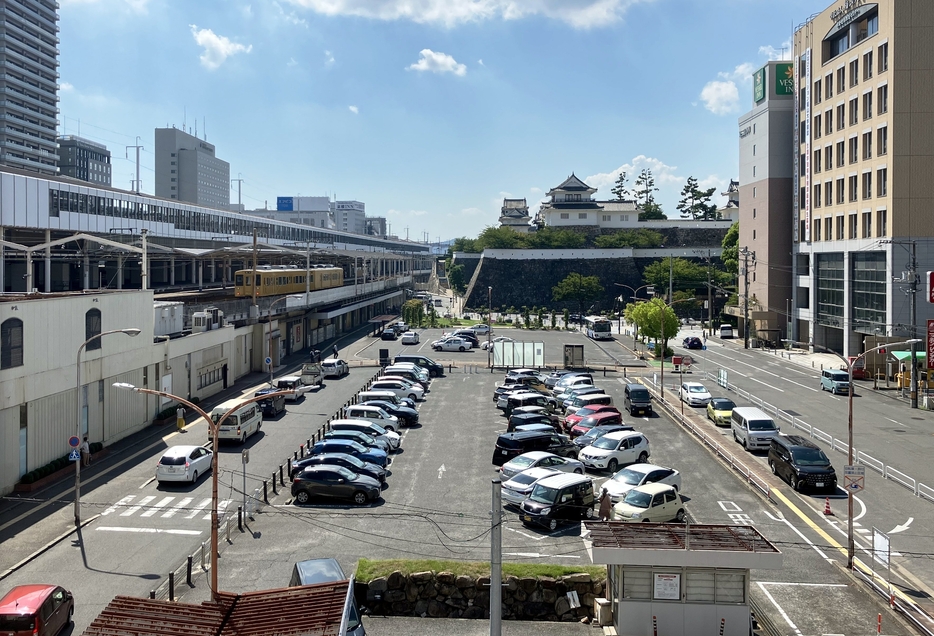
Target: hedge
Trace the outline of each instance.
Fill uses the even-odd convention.
[[[20,482],[24,484],[31,484],[66,467],[72,463],[67,454],[54,460],[43,466],[28,472],[21,478]],[[104,448],[102,442],[94,442],[89,444],[89,449],[92,454],[99,452]]]

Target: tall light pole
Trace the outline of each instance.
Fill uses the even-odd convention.
[[[632,293],[631,300],[638,300],[638,292],[643,289],[653,288],[655,285],[647,284],[635,289],[627,285],[618,283],[614,283],[614,285],[629,289]],[[634,339],[634,343],[633,347],[635,350],[638,327],[635,326],[633,335]],[[619,316],[619,329],[621,332],[621,322],[622,310]],[[623,299],[621,295],[619,299]],[[651,293],[651,289],[650,291],[647,293]]]
[[[76,358],[76,430],[76,435],[80,445],[82,438],[82,414],[81,355],[88,344],[107,335],[118,333],[122,333],[132,337],[138,336],[141,330],[137,328],[125,328],[127,329],[110,330],[94,335],[79,346]],[[80,491],[81,481],[81,466],[83,458],[79,458],[75,463],[76,470],[75,481],[74,518],[76,527],[80,527],[81,523]]]
[[[661,384],[660,397],[662,402],[665,402],[664,391],[664,373],[665,351],[666,347],[665,338],[664,320],[666,313],[661,306],[659,309],[660,319],[660,339],[662,348],[661,355]],[[693,297],[684,299],[674,300],[669,303],[664,303],[664,308],[669,308],[676,303],[696,300]]]
[[[115,388],[164,397],[182,403],[197,412],[207,423],[210,429],[213,449],[212,456],[212,500],[211,523],[211,580],[212,600],[216,601],[218,597],[218,531],[219,527],[218,518],[218,451],[219,445],[218,432],[222,424],[229,415],[244,405],[272,397],[293,394],[292,390],[279,391],[244,399],[229,410],[215,423],[210,416],[197,405],[179,396],[161,391],[136,387],[130,383],[113,383]]]
[[[488,286],[488,327],[489,327],[487,335],[488,337],[487,345],[488,357],[488,366],[491,367],[491,345],[492,323],[492,306],[491,302],[492,286]]]

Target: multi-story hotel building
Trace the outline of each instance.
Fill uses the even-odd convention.
[[[934,94],[934,3],[929,0],[839,0],[795,30],[793,46],[795,95],[793,220],[793,339],[817,344],[847,355],[858,355],[872,336],[921,337],[912,324],[923,325],[934,313],[924,297],[917,298],[917,313],[912,315],[909,289],[914,276],[934,268]]]

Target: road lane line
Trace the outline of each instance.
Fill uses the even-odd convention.
[[[176,498],[174,496],[170,496],[164,498],[152,506],[147,510],[140,515],[142,517],[150,517],[154,515],[171,502]]]
[[[196,536],[202,534],[202,531],[194,530],[172,529],[149,528],[119,527],[99,526],[95,528],[98,531],[135,533],[152,534],[162,534],[181,535]]]
[[[792,621],[788,615],[763,585],[759,584],[760,589],[778,611],[785,620],[789,627],[794,630],[794,631],[797,636],[802,636],[802,633]]]
[[[810,587],[841,587],[845,588],[850,586],[847,584],[819,583],[787,582],[773,581],[758,581],[758,585],[774,585],[787,586]]]
[[[766,382],[757,379],[753,377],[749,377],[749,379],[755,382],[757,382],[763,385],[772,389],[783,393],[785,392],[784,390],[769,384]]]
[[[829,562],[833,560],[829,557],[807,537],[799,530],[795,527],[780,513],[778,517],[773,516],[772,514],[767,511],[764,513],[775,521],[780,521],[786,525],[807,543],[823,558]]]
[[[154,476],[152,477],[151,477],[145,482],[141,485],[140,485],[138,489],[143,489],[155,480],[155,476]]]

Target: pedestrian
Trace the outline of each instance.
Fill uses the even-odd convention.
[[[186,412],[183,406],[179,405],[176,412],[177,423],[177,427],[179,432],[184,432],[185,422],[185,414]]]
[[[599,501],[599,521],[609,521],[611,517],[612,502],[609,494],[606,488],[603,488]]]
[[[91,462],[91,456],[89,444],[87,435],[85,435],[79,449],[81,457],[82,463],[85,466],[89,466]]]
[[[334,358],[338,358],[339,356],[339,352],[338,348],[335,343],[333,346],[333,356]]]

